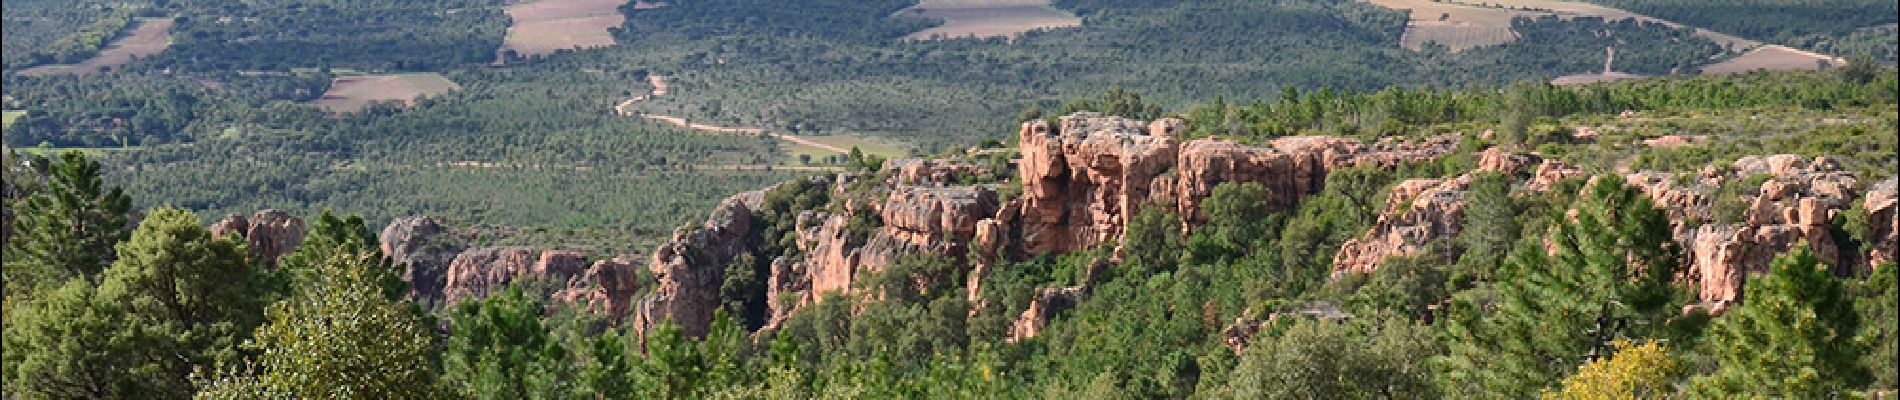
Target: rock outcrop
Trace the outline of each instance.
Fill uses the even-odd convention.
[[[907,158],[903,159],[888,159],[880,169],[897,171],[893,177],[898,185],[948,186],[955,184],[967,178],[985,175],[993,173],[989,168],[970,163],[960,162],[949,160]]]
[[[1842,254],[1830,227],[1832,216],[1851,207],[1859,186],[1856,179],[1826,157],[1812,159],[1784,154],[1764,157],[1744,157],[1733,164],[1727,179],[1740,179],[1749,175],[1768,174],[1771,178],[1762,182],[1743,213],[1742,221],[1731,224],[1689,225],[1708,212],[1707,201],[1675,190],[1648,190],[1660,203],[1671,209],[1678,238],[1690,252],[1685,276],[1699,288],[1699,300],[1716,312],[1739,300],[1748,274],[1767,271],[1774,257],[1804,243],[1823,261],[1836,266],[1837,273],[1847,274],[1856,255]]]
[[[1330,170],[1357,165],[1395,165],[1399,163],[1430,160],[1451,152],[1457,142],[1447,137],[1418,142],[1389,141],[1371,145],[1340,138],[1307,136],[1277,138],[1264,147],[1210,138],[1179,143],[1175,137],[1184,122],[1167,118],[1151,123],[1085,113],[1060,118],[1057,128],[1040,121],[1027,122],[1019,133],[1022,157],[1019,169],[1023,190],[1020,215],[999,215],[1000,220],[1015,222],[1021,235],[1021,248],[1028,253],[1072,252],[1117,240],[1140,206],[1149,203],[1170,204],[1194,226],[1205,222],[1198,205],[1221,183],[1246,182],[1262,184],[1269,196],[1263,200],[1271,211],[1292,209],[1301,198],[1319,192]]]
[[[545,295],[551,300],[575,305],[614,321],[621,321],[634,310],[634,298],[641,288],[635,263],[619,258],[588,262],[586,256],[576,252],[525,247],[488,247],[468,248],[472,235],[467,229],[452,228],[438,219],[424,217],[396,218],[384,228],[380,237],[382,251],[394,266],[403,270],[403,279],[410,284],[409,298],[432,308],[444,308],[458,302],[477,299],[521,281],[538,281],[534,295]]]
[[[280,257],[293,251],[303,240],[306,228],[304,221],[283,210],[269,209],[258,211],[248,218],[237,214],[232,214],[211,225],[208,229],[213,236],[238,235],[247,241],[249,255],[252,260],[266,266],[274,267]]]
[[[423,217],[407,217],[394,219],[379,235],[381,250],[394,266],[402,270],[402,278],[410,287],[409,297],[423,304],[434,305],[444,300],[444,290],[450,265],[465,248],[463,240],[436,219]]]
[[[1642,170],[1622,175],[1625,181],[1651,198],[1672,222],[1673,236],[1685,251],[1681,277],[1697,287],[1702,307],[1717,311],[1739,300],[1748,274],[1767,270],[1774,257],[1804,243],[1842,275],[1893,257],[1896,239],[1894,183],[1875,184],[1862,201],[1869,214],[1869,234],[1866,254],[1843,254],[1829,226],[1835,215],[1851,207],[1858,196],[1858,182],[1831,159],[1778,155],[1762,157],[1743,157],[1727,167],[1707,168],[1688,180],[1674,174]],[[1370,272],[1388,257],[1414,255],[1429,241],[1454,238],[1460,230],[1464,205],[1461,194],[1470,179],[1470,174],[1447,180],[1424,179],[1403,181],[1391,190],[1386,209],[1366,234],[1348,241],[1334,257],[1334,276],[1351,272]],[[1531,155],[1515,155],[1489,150],[1480,155],[1479,170],[1496,171],[1519,177],[1528,190],[1549,190],[1556,182],[1584,175],[1579,170]],[[1750,176],[1769,177],[1743,199],[1714,199],[1718,186]],[[1719,200],[1747,203],[1738,222],[1706,223],[1717,220],[1713,204]],[[1524,173],[1531,164],[1538,167],[1526,177]]]
[[[648,267],[658,282],[652,294],[643,299],[636,305],[633,326],[638,332],[644,332],[668,320],[676,324],[688,335],[703,336],[709,327],[715,311],[720,305],[719,288],[723,281],[723,270],[733,259],[757,246],[759,239],[754,229],[757,219],[755,212],[762,205],[765,190],[742,193],[725,199],[701,225],[679,228],[669,241],[656,248]]]
[[[468,299],[479,298],[506,287],[510,283],[531,277],[564,283],[585,271],[587,264],[585,258],[577,253],[562,251],[537,252],[533,249],[524,247],[489,247],[468,250],[456,256],[449,266],[447,279],[443,294],[446,302],[452,304]]]
[[[957,262],[974,309],[981,309],[982,280],[994,260],[1035,254],[1071,252],[1116,243],[1141,206],[1164,203],[1189,217],[1190,226],[1203,222],[1198,216],[1199,203],[1224,182],[1254,182],[1267,188],[1266,204],[1273,210],[1293,209],[1303,197],[1319,192],[1330,170],[1357,165],[1390,165],[1433,159],[1451,152],[1457,143],[1449,137],[1415,142],[1388,141],[1372,144],[1330,137],[1286,137],[1258,147],[1219,139],[1178,140],[1186,123],[1173,119],[1146,122],[1087,113],[1063,117],[1053,126],[1040,120],[1025,123],[1019,132],[1021,196],[1004,202],[990,185],[960,183],[992,172],[967,162],[947,160],[891,160],[877,182],[862,174],[840,174],[832,191],[832,209],[802,212],[795,221],[797,256],[773,259],[765,288],[768,330],[829,292],[877,298],[878,293],[853,293],[864,274],[876,273],[910,255],[938,255]],[[749,236],[756,200],[749,202],[730,198],[705,225],[682,231],[656,251],[652,269],[659,281],[656,293],[641,305],[641,326],[671,318],[691,334],[700,334],[717,306],[719,278],[726,263],[755,244]],[[1033,336],[1066,299],[1052,292],[1018,322],[1020,337]],[[861,219],[874,214],[882,224],[868,231]]]
[[[1012,342],[1033,338],[1039,335],[1042,331],[1058,313],[1071,309],[1087,294],[1083,287],[1063,287],[1061,288],[1045,288],[1038,291],[1029,305],[1021,314],[1013,325],[1006,340]]]
[[[1461,231],[1467,204],[1464,195],[1474,175],[1469,173],[1446,179],[1411,179],[1400,182],[1390,189],[1384,210],[1366,233],[1343,244],[1334,257],[1331,275],[1336,278],[1346,273],[1370,273],[1388,258],[1417,255],[1432,241],[1455,238]],[[1583,176],[1581,171],[1553,160],[1544,159],[1536,154],[1506,152],[1493,148],[1480,153],[1476,172],[1496,172],[1522,182],[1526,189],[1534,191],[1550,190],[1558,181]]]
[[[1346,241],[1334,256],[1332,274],[1337,277],[1345,273],[1369,273],[1388,258],[1418,254],[1432,239],[1455,238],[1461,230],[1466,203],[1464,193],[1471,179],[1469,174],[1450,179],[1415,179],[1402,182],[1391,191],[1386,208],[1365,235]]]
[[[1900,261],[1900,234],[1900,180],[1890,179],[1872,186],[1864,198],[1864,208],[1867,214],[1868,226],[1868,234],[1863,245],[1866,251],[1864,256],[1865,264],[1869,269],[1886,263]]]
[[[1083,113],[1060,118],[1055,128],[1040,120],[1025,123],[1019,133],[1022,158],[1018,166],[1024,193],[1020,198],[1020,215],[1004,217],[1018,223],[1023,249],[1031,253],[1070,252],[1106,243],[1121,233],[1121,229],[1140,204],[1147,201],[1153,180],[1176,163],[1179,144],[1162,123],[1152,124],[1163,129],[1151,130],[1140,121]]]
[[[567,281],[567,286],[551,297],[555,300],[582,306],[591,311],[617,320],[629,314],[633,309],[633,297],[638,293],[640,286],[635,263],[620,258],[597,261],[580,274],[572,277]],[[559,268],[551,268],[546,271],[555,271]]]
[[[811,211],[801,215],[798,222],[798,245],[805,258],[775,260],[768,281],[768,327],[775,327],[799,308],[814,302],[826,293],[853,294],[858,280],[867,274],[876,273],[910,255],[934,255],[962,261],[968,254],[981,222],[996,214],[1000,206],[995,191],[984,186],[930,187],[900,185],[890,189],[875,211],[884,225],[868,233],[850,231],[850,216]],[[859,209],[851,212],[874,212],[868,209]]]

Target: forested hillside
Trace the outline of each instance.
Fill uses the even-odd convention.
[[[532,397],[799,398],[828,396],[921,398],[1093,396],[1145,398],[1342,398],[1859,396],[1893,390],[1900,216],[1897,71],[1865,66],[1817,73],[1767,73],[1570,87],[1522,85],[1500,90],[1283,91],[1278,101],[1239,106],[1217,101],[1172,112],[1120,90],[1027,121],[1009,142],[917,160],[853,160],[848,173],[802,178],[726,199],[704,222],[690,223],[646,261],[582,259],[564,252],[490,248],[424,233],[434,222],[401,221],[380,232],[361,218],[303,213],[311,222],[205,226],[191,211],[165,207],[137,210],[98,163],[77,152],[7,164],[7,393],[27,397]],[[339,146],[365,160],[424,162],[491,155],[392,142],[380,145],[410,158]],[[394,129],[414,114],[457,112],[453,102],[430,102],[408,112],[345,123]],[[419,192],[369,188],[362,201]],[[475,87],[457,95],[502,99],[504,94]],[[333,143],[376,140],[338,130]],[[218,277],[219,285],[164,277]],[[1790,356],[1762,360],[1761,347]]]
[[[1716,3],[1688,0],[1591,0],[1591,2],[1611,6],[1684,24],[1701,27],[1766,42],[1791,44],[1813,38],[1842,37],[1861,29],[1889,25],[1900,22],[1900,6],[1892,2],[1875,0],[1744,0]]]
[[[628,22],[616,30],[617,46],[517,60],[500,69],[489,65],[506,22],[491,3],[465,1],[394,6],[373,2],[166,3],[147,12],[177,18],[167,50],[97,76],[8,74],[5,107],[18,117],[3,140],[11,147],[110,148],[111,175],[138,196],[139,206],[176,205],[213,215],[267,208],[346,210],[379,221],[412,214],[454,215],[476,224],[597,229],[629,228],[647,235],[668,231],[683,211],[707,206],[722,193],[780,178],[763,167],[842,157],[745,135],[711,135],[612,117],[608,106],[649,91],[647,76],[664,76],[673,93],[632,105],[625,111],[732,127],[757,127],[804,135],[843,135],[896,143],[927,154],[999,137],[1024,109],[1058,110],[1071,99],[1121,87],[1169,109],[1216,97],[1235,104],[1275,99],[1284,88],[1365,92],[1393,86],[1485,87],[1600,69],[1602,47],[1619,45],[1619,69],[1652,74],[1689,73],[1721,49],[1685,32],[1649,24],[1589,19],[1518,20],[1524,40],[1455,54],[1411,52],[1396,45],[1405,20],[1402,13],[1365,4],[1324,2],[1058,2],[1086,19],[1085,27],[1029,33],[1018,40],[896,41],[931,21],[887,18],[899,3],[821,2],[791,9],[766,1],[728,0],[661,7],[620,7]],[[434,71],[463,89],[406,108],[387,106],[332,117],[311,103],[329,97],[330,81],[367,73]],[[640,194],[621,198],[632,216],[603,217],[588,209],[618,201],[564,205],[569,199],[595,196],[603,185]],[[565,182],[536,192],[548,197],[486,196],[488,187],[533,188],[529,182]],[[651,198],[671,188],[694,188],[686,199],[667,201]],[[390,190],[420,190],[432,196],[364,196]]]
[[[1891,396],[1896,388],[1895,261],[1900,260],[1900,72],[1893,68],[1895,7],[1864,1],[1599,1],[1683,25],[1561,14],[1491,20],[1512,39],[1474,47],[1402,46],[1423,15],[1370,3],[1326,0],[945,0],[964,20],[930,19],[915,0],[727,0],[588,2],[475,0],[21,1],[4,7],[0,234],[5,240],[4,398],[1651,398],[1835,398]],[[1013,8],[1082,21],[984,38],[917,38],[916,32]],[[1812,71],[1755,72],[1724,64],[1748,55],[1700,29],[1797,47],[1743,64]],[[1554,77],[1591,74],[1621,81],[1557,86]],[[504,42],[534,43],[537,52],[503,51]]]

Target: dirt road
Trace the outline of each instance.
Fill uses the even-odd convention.
[[[617,115],[628,117],[639,117],[699,131],[719,133],[764,134],[779,140],[848,155],[849,149],[838,146],[822,143],[802,137],[776,132],[761,128],[739,127],[731,127],[691,122],[682,117],[653,114],[641,114],[633,111],[628,108],[640,102],[668,95],[669,87],[664,77],[656,75],[648,75],[648,82],[654,88],[649,94],[641,95],[624,100],[612,108]]]

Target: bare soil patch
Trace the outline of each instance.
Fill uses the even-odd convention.
[[[622,24],[625,18],[616,8],[625,2],[616,0],[542,0],[505,7],[505,11],[513,20],[500,51],[513,50],[522,56],[550,54],[557,50],[606,46],[613,45],[615,41],[608,32],[608,28]]]
[[[412,105],[417,98],[437,95],[460,89],[459,85],[436,73],[409,73],[403,74],[347,76],[335,78],[330,87],[321,98],[311,103],[333,112],[346,112],[360,110],[371,102],[393,100],[399,100]]]
[[[1590,16],[1601,17],[1607,20],[1616,20],[1632,18],[1646,22],[1660,23],[1673,28],[1681,28],[1686,26],[1678,23],[1620,9],[1578,1],[1544,0],[1456,0],[1461,3],[1480,2],[1509,7],[1535,9],[1565,16]],[[1739,50],[1761,45],[1760,42],[1697,27],[1696,33],[1717,43]]]
[[[1822,68],[1821,63],[1826,63],[1831,66],[1845,65],[1845,60],[1838,58],[1779,45],[1765,45],[1733,58],[1703,67],[1703,74],[1716,74],[1745,72],[1757,70],[1813,70]]]
[[[169,31],[176,22],[171,18],[151,18],[138,20],[136,27],[101,50],[97,55],[78,64],[66,65],[46,65],[32,68],[19,72],[23,75],[74,74],[85,75],[95,73],[104,68],[116,67],[130,62],[137,58],[158,54],[170,45]]]
[[[927,40],[970,37],[1014,37],[1033,30],[1081,26],[1081,19],[1071,14],[1052,7],[1047,0],[923,0],[919,4],[896,12],[895,17],[929,18],[944,20],[943,25],[906,35],[906,40]]]

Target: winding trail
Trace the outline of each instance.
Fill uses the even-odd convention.
[[[613,107],[615,114],[625,117],[638,117],[699,131],[717,133],[763,134],[779,140],[847,155],[851,150],[838,146],[819,142],[803,137],[772,131],[762,128],[740,127],[731,127],[691,122],[682,117],[665,115],[638,113],[628,109],[637,103],[654,99],[669,94],[669,87],[664,77],[656,75],[648,75],[648,82],[654,89],[648,94],[636,96],[622,101]]]

